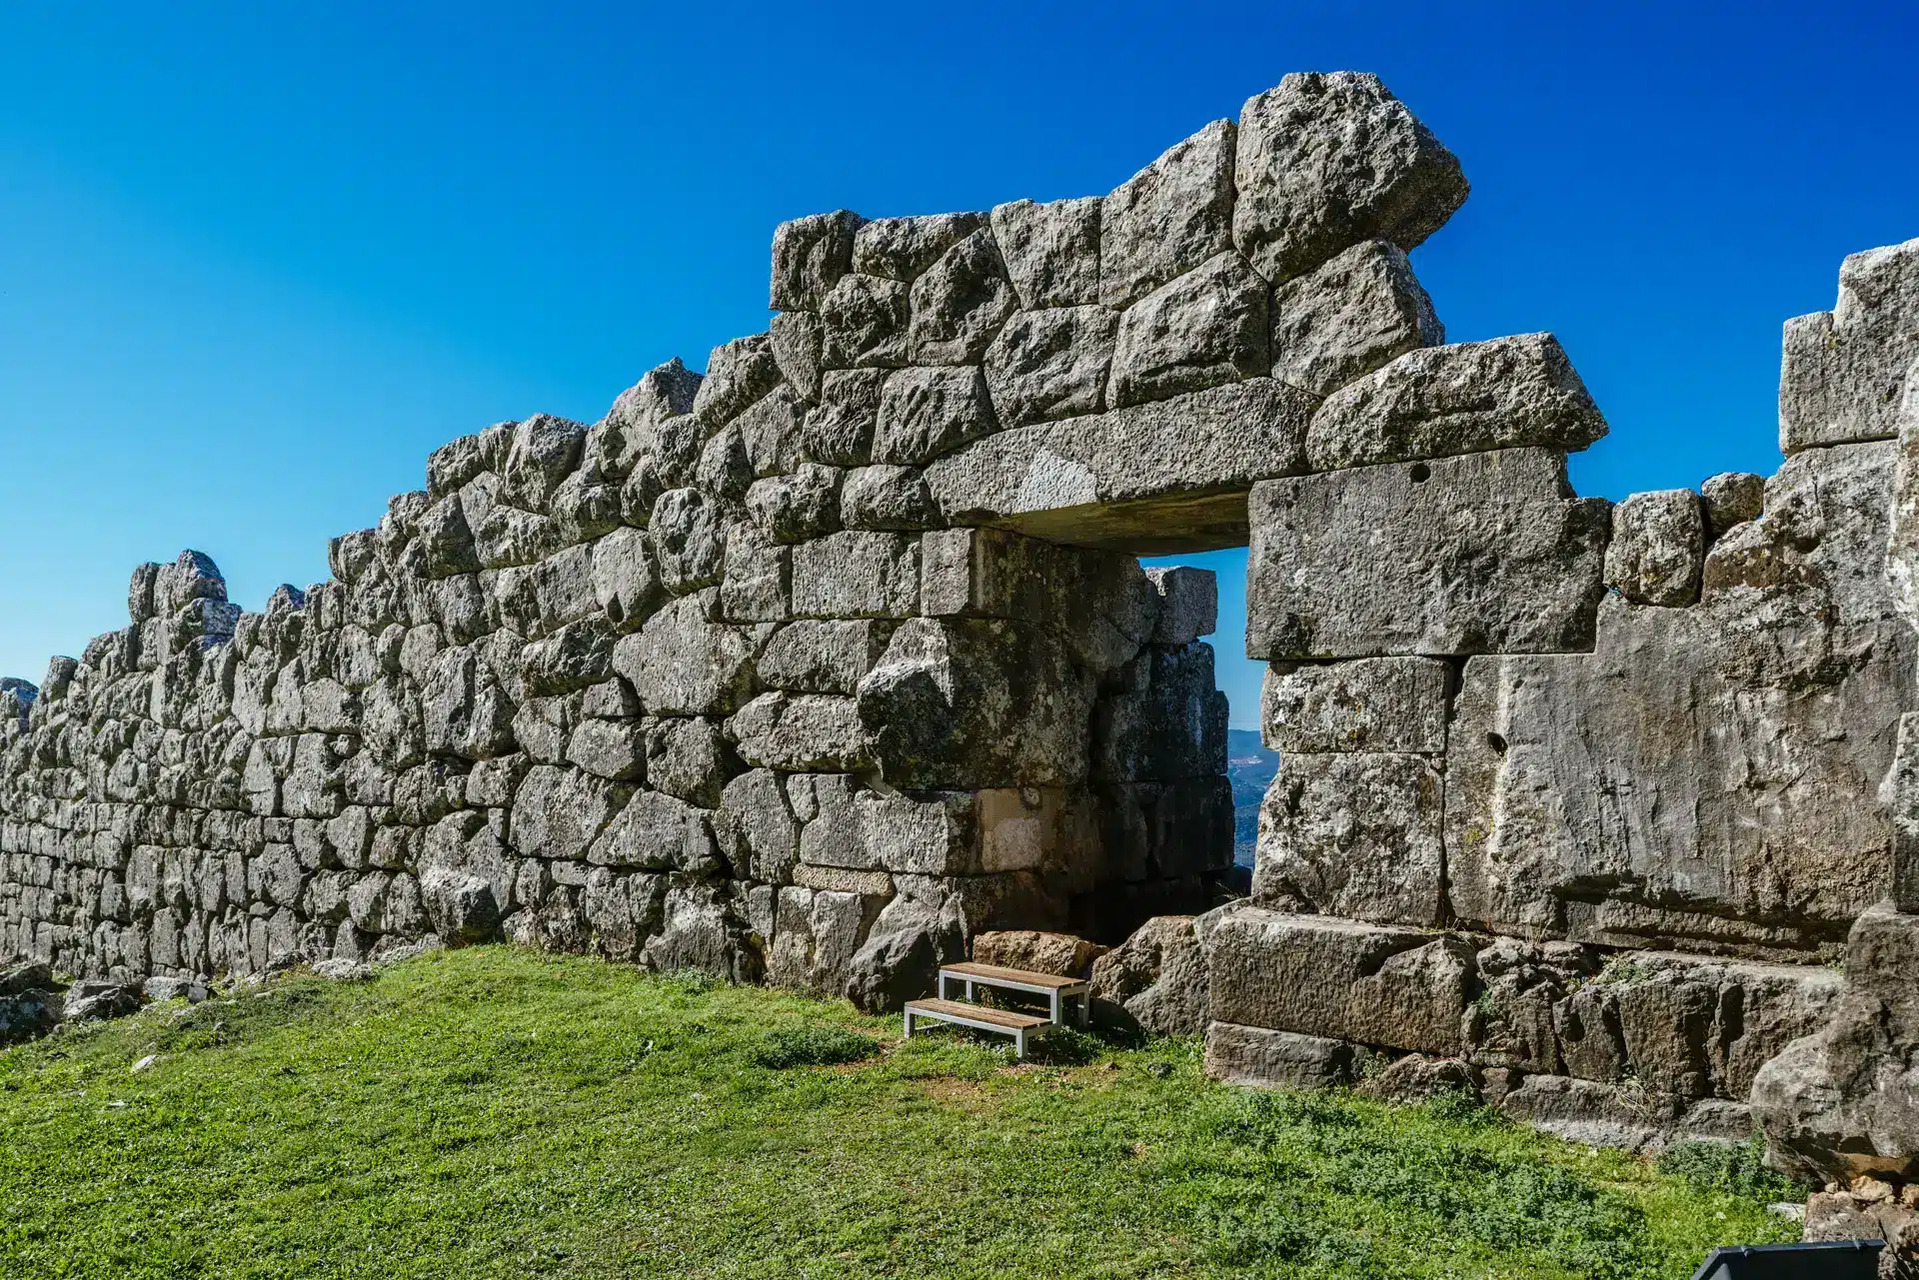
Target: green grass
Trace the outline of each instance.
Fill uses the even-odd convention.
[[[1712,1244],[1787,1238],[1740,1178],[1667,1176],[1628,1156],[1557,1144],[1454,1100],[1398,1109],[1351,1097],[1243,1093],[1206,1082],[1188,1042],[1120,1049],[1076,1038],[1058,1065],[1012,1067],[1003,1053],[943,1035],[899,1043],[897,1019],[866,1019],[847,1006],[491,946],[423,958],[356,984],[289,978],[267,996],[157,1007],[130,1019],[0,1053],[0,1275],[11,1277],[1048,1276],[1687,1277]],[[136,1075],[128,1067],[151,1052],[161,1061]]]

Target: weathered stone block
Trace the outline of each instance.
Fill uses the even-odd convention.
[[[1663,606],[1685,606],[1697,599],[1704,554],[1704,523],[1697,495],[1690,490],[1680,489],[1634,494],[1613,509],[1612,534],[1605,558],[1606,584],[1634,603]]]
[[[889,376],[884,369],[863,368],[831,371],[823,375],[818,406],[807,413],[801,431],[799,451],[808,461],[836,466],[858,466],[869,461],[884,386]]]
[[[1272,377],[1325,397],[1412,350],[1445,343],[1444,331],[1403,250],[1386,240],[1370,240],[1345,250],[1312,271],[1278,286],[1272,297]]]
[[[987,215],[969,212],[872,219],[859,228],[854,240],[852,268],[856,272],[911,283],[942,257],[947,250],[985,224]]]
[[[999,421],[1011,427],[1101,412],[1106,406],[1105,394],[1120,317],[1110,309],[1092,305],[1017,312],[990,345],[984,357],[985,375]]]
[[[777,630],[764,646],[756,665],[758,681],[766,687],[797,693],[853,694],[861,677],[877,663],[892,633],[891,623],[869,620],[806,620],[793,622]]]
[[[837,468],[805,462],[792,474],[758,480],[746,490],[745,506],[763,536],[778,545],[802,542],[839,529],[839,494],[843,473]]]
[[[1339,72],[1291,74],[1277,87],[1250,99],[1242,110],[1233,169],[1240,199],[1232,214],[1235,244],[1276,284],[1310,270],[1356,242],[1382,238],[1410,250],[1443,225],[1465,200],[1469,188],[1455,157],[1372,74]]]
[[[828,535],[798,546],[793,551],[793,614],[803,618],[904,618],[918,610],[920,565],[918,540],[898,533],[850,531]]]
[[[1023,199],[994,207],[990,221],[1009,275],[1024,307],[1031,310],[1098,303],[1101,199],[1093,197],[1041,203]]]
[[[772,249],[772,274],[768,305],[778,310],[806,310],[818,308],[828,292],[849,269],[856,234],[864,219],[849,211],[841,210],[784,222],[776,229]]]
[[[623,638],[614,649],[613,668],[632,686],[647,709],[657,714],[696,715],[729,713],[745,700],[752,678],[753,639],[746,629],[706,621],[706,602],[698,595],[678,598],[650,618],[640,632]]]
[[[1217,626],[1218,598],[1216,575],[1211,571],[1188,566],[1146,567],[1143,572],[1158,598],[1158,614],[1149,640],[1154,645],[1168,647],[1185,645],[1214,632]]]
[[[1204,1071],[1211,1078],[1230,1085],[1272,1089],[1305,1090],[1332,1088],[1350,1083],[1355,1077],[1353,1047],[1340,1040],[1216,1021],[1206,1025]]]
[[[949,248],[912,286],[909,349],[914,362],[927,365],[976,365],[997,332],[1019,305],[990,228],[982,227]]]
[[[1262,688],[1261,727],[1266,747],[1280,752],[1342,752],[1373,751],[1436,754],[1445,751],[1451,673],[1446,662],[1422,658],[1377,658],[1325,664],[1275,662],[1267,667]]]
[[[1403,1050],[1455,1056],[1464,1049],[1459,1028],[1472,980],[1471,950],[1453,937],[1324,917],[1290,915],[1254,907],[1234,906],[1203,916],[1199,933],[1209,952],[1212,1020],[1332,1037]]]
[[[1116,407],[1147,402],[1265,374],[1268,369],[1268,285],[1236,252],[1226,251],[1146,295],[1125,311],[1118,328],[1107,401]]]
[[[941,518],[927,490],[921,470],[915,467],[877,465],[848,470],[842,484],[840,498],[842,522],[849,530],[917,531],[940,524]]]
[[[1092,775],[1100,781],[1167,781],[1226,773],[1227,698],[1215,688],[1212,646],[1196,643],[1173,650],[1153,649],[1142,655],[1135,669],[1138,687],[1102,697],[1095,708],[1092,724]]]
[[[1267,379],[1252,379],[1148,404],[1062,422],[1002,431],[927,466],[927,485],[949,523],[1001,523],[1039,537],[1086,546],[1113,546],[1140,555],[1238,545],[1247,539],[1244,493],[1257,479],[1298,473],[1304,466],[1304,428],[1317,402],[1307,393]]]
[[[920,465],[998,429],[984,377],[977,366],[969,366],[902,369],[887,376],[879,398],[871,458],[877,463]]]
[[[828,369],[900,367],[908,362],[908,326],[911,314],[909,288],[903,283],[852,272],[842,277],[821,300],[819,308],[822,324],[822,367]]]
[[[791,771],[845,772],[858,769],[867,763],[865,737],[855,699],[839,695],[772,692],[759,695],[727,721],[726,729],[740,756],[749,766]]]
[[[673,717],[649,721],[646,730],[646,775],[651,787],[706,810],[719,806],[724,784],[737,769],[719,723],[703,717]]]
[[[1715,541],[1736,526],[1759,517],[1763,508],[1765,477],[1749,473],[1729,472],[1714,475],[1702,483],[1700,491],[1705,520],[1707,542]]]
[[[910,789],[1076,783],[1086,776],[1086,736],[1094,692],[1090,677],[1049,632],[1030,625],[984,618],[913,618],[896,630],[880,663],[859,682],[859,709],[883,777],[893,786]]]
[[[1259,840],[1253,890],[1255,899],[1284,910],[1351,917],[1385,923],[1431,926],[1440,922],[1445,868],[1442,834],[1442,776],[1433,761],[1422,756],[1375,752],[1316,754],[1287,751],[1261,806]]]
[[[1840,269],[1838,302],[1834,311],[1803,316],[1786,322],[1779,394],[1781,450],[1789,455],[1812,446],[1891,438],[1899,434],[1898,416],[1909,369],[1919,357],[1919,239],[1847,256]]]
[[[1121,308],[1230,247],[1234,194],[1233,163],[1235,128],[1230,121],[1216,121],[1171,149],[1104,199],[1101,216],[1100,267],[1100,303]]]
[[[1305,448],[1314,471],[1529,446],[1576,452],[1606,434],[1606,424],[1556,338],[1549,334],[1533,334],[1413,350],[1328,397],[1312,417]]]
[[[1537,449],[1512,449],[1423,463],[1367,467],[1256,485],[1250,504],[1253,532],[1248,575],[1248,654],[1269,659],[1583,649],[1591,644],[1594,610],[1603,591],[1600,572],[1608,526],[1608,503],[1571,497],[1562,459]]]

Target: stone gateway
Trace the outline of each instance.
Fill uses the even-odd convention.
[[[376,527],[333,540],[330,580],[242,612],[205,554],[134,571],[127,626],[52,664],[40,685],[0,680],[0,958],[117,982],[375,959],[426,939],[517,942],[899,1006],[984,931],[1053,930],[1117,946],[1090,970],[1107,1009],[1164,1031],[1205,1034],[1213,1074],[1249,1084],[1462,1080],[1514,1115],[1570,1135],[1634,1145],[1765,1131],[1778,1164],[1812,1176],[1912,1175],[1919,1155],[1919,401],[1919,240],[1847,259],[1834,312],[1788,322],[1779,402],[1783,468],[1609,503],[1572,492],[1565,459],[1607,430],[1567,353],[1550,333],[1452,345],[1406,254],[1442,227],[1469,191],[1457,159],[1372,75],[1294,74],[1099,197],[871,222],[845,210],[786,222],[773,236],[769,329],[714,350],[701,376],[674,360],[649,372],[591,426],[541,414],[444,445]],[[1230,893],[1233,822],[1211,574],[1141,568],[1136,556],[1249,545],[1247,654],[1269,662],[1261,725],[1283,761],[1264,803],[1250,898]],[[39,1023],[6,1006],[0,1029]]]

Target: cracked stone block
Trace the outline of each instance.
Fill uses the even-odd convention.
[[[1250,99],[1242,109],[1233,164],[1239,199],[1231,214],[1234,242],[1267,278],[1279,284],[1314,268],[1357,242],[1382,238],[1410,250],[1443,225],[1465,200],[1469,187],[1456,159],[1372,74],[1339,72],[1291,74],[1276,87]]]
[[[1576,650],[1592,645],[1595,611],[1604,590],[1600,573],[1609,524],[1609,503],[1572,497],[1563,458],[1538,449],[1511,449],[1419,463],[1364,467],[1259,483],[1250,498],[1252,534],[1248,576],[1248,654],[1269,659],[1292,659]]]
[[[920,465],[998,429],[984,377],[977,366],[906,368],[888,376],[881,392],[871,453],[874,462],[901,465]]]
[[[1101,201],[1098,196],[1041,203],[1025,199],[995,206],[991,214],[991,225],[1022,306],[1030,310],[1092,304],[1099,302],[1100,231]]]
[[[995,335],[1019,305],[990,229],[982,227],[948,249],[912,286],[909,348],[914,362],[926,365],[977,365]]]
[[[1017,312],[990,345],[984,358],[985,373],[999,421],[1011,427],[1101,412],[1106,407],[1105,394],[1121,314],[1107,307],[1088,305]]]
[[[1389,657],[1320,664],[1277,662],[1268,665],[1262,687],[1261,726],[1265,746],[1279,752],[1318,752],[1377,751],[1437,754],[1445,751],[1449,705],[1450,671],[1445,661],[1414,657]]]
[[[841,210],[784,222],[776,229],[773,244],[769,305],[778,311],[817,310],[830,290],[850,268],[855,236],[864,219],[849,211]]]
[[[1236,252],[1227,251],[1167,283],[1134,303],[1122,316],[1116,338],[1107,401],[1116,407],[1146,402],[1266,374],[1270,365],[1268,350],[1268,285]]]
[[[1122,308],[1231,247],[1234,194],[1235,125],[1217,120],[1167,152],[1105,198],[1101,214],[1100,265],[1100,303]]]
[[[1606,584],[1634,603],[1662,606],[1685,606],[1697,600],[1704,555],[1704,526],[1699,499],[1691,490],[1679,489],[1633,494],[1613,510],[1611,539],[1605,555]]]
[[[1896,437],[1902,396],[1911,368],[1919,358],[1919,239],[1847,256],[1840,269],[1836,309],[1786,321],[1779,392],[1780,446],[1789,455],[1810,447]]]

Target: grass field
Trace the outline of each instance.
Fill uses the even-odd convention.
[[[265,995],[153,1007],[136,1017],[0,1053],[0,1274],[9,1277],[1044,1276],[1687,1277],[1712,1244],[1788,1239],[1789,1230],[1731,1175],[1708,1159],[1687,1181],[1628,1157],[1555,1143],[1453,1101],[1397,1109],[1349,1097],[1243,1093],[1206,1082],[1189,1042],[1120,1049],[1081,1038],[1061,1051],[1080,1065],[1012,1066],[1001,1053],[953,1038],[898,1039],[898,1019],[865,1019],[848,1006],[492,946],[424,957],[352,985],[291,976]]]

